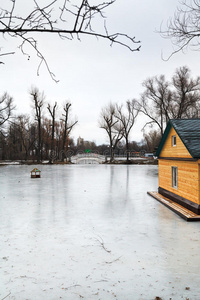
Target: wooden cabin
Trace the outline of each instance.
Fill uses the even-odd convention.
[[[31,178],[40,178],[41,176],[41,171],[39,169],[35,168],[31,171]]]
[[[158,193],[188,209],[198,215],[200,215],[200,119],[177,119],[175,120],[170,120],[168,123],[162,139],[157,151],[157,154],[159,162],[159,184]]]

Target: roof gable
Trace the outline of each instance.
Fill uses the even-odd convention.
[[[165,143],[171,128],[172,127],[174,128],[184,145],[190,154],[193,158],[200,158],[200,119],[175,119],[169,121],[166,128],[159,146],[156,154],[159,158],[159,156]]]

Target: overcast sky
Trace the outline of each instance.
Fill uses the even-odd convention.
[[[200,75],[199,66],[200,53],[189,51],[185,54],[181,53],[177,54],[168,61],[163,61],[161,57],[162,52],[165,58],[173,51],[171,42],[162,38],[156,31],[160,28],[161,22],[165,26],[169,17],[172,16],[179,2],[178,0],[118,0],[110,8],[107,14],[107,26],[110,33],[119,32],[126,33],[131,36],[135,36],[137,40],[141,40],[141,52],[131,52],[127,49],[119,45],[110,46],[108,41],[86,37],[81,37],[81,42],[74,39],[73,41],[63,40],[51,35],[39,35],[39,46],[60,83],[55,83],[50,77],[45,68],[41,68],[39,77],[37,74],[37,67],[39,62],[33,54],[29,60],[17,50],[17,54],[6,58],[0,66],[1,82],[1,94],[6,91],[14,98],[18,113],[31,113],[31,100],[29,94],[30,86],[37,86],[40,91],[44,91],[46,98],[46,103],[58,102],[60,109],[66,100],[72,101],[72,116],[77,116],[79,122],[72,134],[75,140],[80,136],[86,140],[94,141],[99,144],[108,142],[106,133],[97,126],[101,108],[111,102],[123,103],[133,98],[139,98],[143,90],[142,83],[146,78],[162,74],[170,79],[176,68],[186,65],[191,69],[193,76]],[[139,141],[143,138],[141,130],[144,124],[144,117],[140,114],[132,131],[131,140]],[[1,38],[1,45],[7,49],[13,50],[12,46],[17,47],[10,39]]]

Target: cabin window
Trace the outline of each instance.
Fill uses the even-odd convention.
[[[172,136],[172,145],[173,147],[176,146],[176,135]]]
[[[172,178],[171,176],[172,180],[172,187],[174,188],[178,188],[178,171],[177,167],[172,166],[171,168],[171,172]]]

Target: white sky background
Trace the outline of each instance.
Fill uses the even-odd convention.
[[[141,40],[141,50],[137,52],[131,52],[127,49],[119,45],[110,46],[108,41],[85,36],[81,38],[81,42],[74,39],[73,41],[61,40],[56,36],[39,34],[38,45],[45,56],[59,83],[54,83],[43,65],[40,71],[41,75],[37,76],[37,67],[39,62],[33,52],[29,61],[16,47],[17,54],[4,58],[4,65],[0,64],[1,87],[0,94],[6,91],[14,98],[18,113],[27,113],[32,114],[31,107],[31,99],[28,93],[32,85],[38,87],[46,96],[45,115],[49,117],[46,108],[48,102],[53,104],[56,100],[61,110],[63,103],[67,100],[72,101],[72,117],[77,115],[78,123],[71,134],[75,140],[80,136],[86,140],[94,141],[98,144],[108,143],[106,133],[97,126],[101,108],[111,102],[123,103],[134,98],[139,98],[143,90],[142,82],[149,77],[164,74],[169,80],[177,67],[186,65],[190,68],[193,76],[200,75],[199,68],[199,61],[200,53],[192,51],[177,54],[168,61],[162,61],[161,52],[166,58],[172,52],[173,48],[170,40],[165,40],[155,31],[160,29],[161,22],[165,26],[169,17],[172,16],[179,2],[178,0],[119,0],[107,10],[107,25],[109,33],[121,32],[136,37],[136,40]],[[141,130],[144,124],[144,117],[140,114],[132,131],[131,140],[140,141],[143,137]],[[1,37],[1,44],[2,50],[13,50],[12,46],[17,47],[17,41]],[[59,110],[56,118],[60,118]]]

